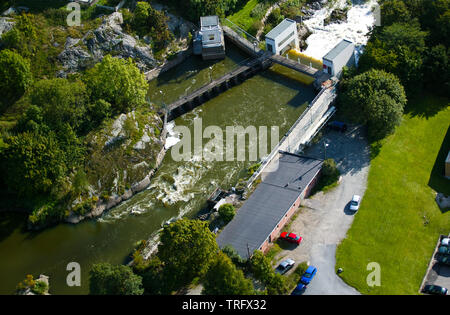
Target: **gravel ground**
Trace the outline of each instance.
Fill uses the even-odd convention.
[[[320,142],[306,150],[305,155],[325,158],[324,141],[329,144],[326,150],[327,158],[334,158],[341,172],[340,184],[326,193],[320,192],[304,201],[302,211],[291,225],[292,232],[299,234],[303,237],[302,245],[295,247],[290,247],[278,254],[277,261],[292,257],[297,263],[307,261],[318,268],[318,272],[314,279],[308,287],[304,294],[359,294],[356,290],[343,282],[335,273],[335,259],[336,247],[345,236],[352,223],[355,214],[348,210],[348,204],[354,193],[363,196],[366,188],[370,157],[369,148],[361,129],[353,126],[345,134],[334,131],[326,131]]]

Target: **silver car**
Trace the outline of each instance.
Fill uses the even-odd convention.
[[[353,211],[358,211],[360,205],[361,199],[362,198],[358,195],[353,195],[352,200],[350,202],[349,209]]]
[[[295,262],[295,261],[291,259],[287,259],[283,261],[279,264],[279,265],[275,270],[275,272],[282,275],[284,274],[294,266]]]

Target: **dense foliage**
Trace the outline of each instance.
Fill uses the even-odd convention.
[[[200,17],[203,16],[212,15],[225,16],[237,11],[237,10],[248,1],[244,0],[188,0],[184,1],[174,0],[167,0],[166,2],[173,6],[180,14],[185,16],[193,22],[198,23]]]
[[[92,99],[97,100],[101,99],[108,102],[112,105],[112,109],[115,114],[128,111],[142,105],[146,102],[145,98],[148,90],[148,84],[145,77],[135,65],[131,59],[127,60],[118,58],[114,58],[107,54],[100,63],[96,64],[93,68],[89,69],[83,77],[83,80],[90,89],[90,94]]]
[[[250,261],[251,267],[251,271],[254,277],[259,280],[264,284],[269,295],[277,295],[286,294],[289,288],[287,282],[283,276],[276,273],[272,267],[270,260],[260,251],[256,250],[253,255]]]
[[[233,218],[235,215],[235,207],[231,204],[224,204],[220,206],[218,211],[221,218],[224,222],[226,224],[230,222]]]
[[[342,93],[341,100],[341,109],[347,117],[358,123],[367,124],[368,128],[368,135],[371,140],[378,140],[383,138],[393,132],[395,128],[400,123],[406,101],[404,89],[398,79],[392,74],[379,70],[370,70],[352,78],[345,83]]]
[[[201,294],[212,295],[249,295],[254,293],[253,286],[251,280],[245,278],[243,272],[237,269],[236,267],[228,256],[222,252],[219,252],[210,266],[206,274],[205,275],[202,283],[204,288]]]
[[[0,99],[0,113],[10,104],[20,98],[31,84],[33,80],[30,67],[30,62],[15,52],[14,52],[7,49],[0,51],[0,88],[2,95]]]
[[[171,278],[166,280],[171,283],[175,289],[189,283],[196,277],[202,276],[206,271],[209,264],[218,251],[218,246],[216,242],[215,235],[210,231],[206,222],[195,220],[181,219],[165,227],[160,236],[161,243],[158,247],[158,257],[164,264],[164,269]]]
[[[106,263],[101,263],[99,264],[95,264],[90,271],[90,281],[89,286],[90,290],[90,294],[95,295],[141,295],[144,291],[142,287],[142,278],[139,276],[133,273],[131,267],[120,265],[113,265]]]

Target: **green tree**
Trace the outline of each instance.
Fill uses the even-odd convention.
[[[401,81],[409,93],[416,92],[422,81],[422,72],[423,54],[425,50],[425,40],[427,33],[420,30],[420,25],[416,23],[408,24],[395,23],[391,25],[377,29],[373,32],[362,56],[359,61],[359,67],[361,72],[369,70],[373,68],[387,71],[396,75]]]
[[[424,65],[424,78],[427,86],[433,89],[436,93],[443,95],[450,95],[450,60],[449,62],[450,49],[446,49],[446,47],[442,44],[433,47],[427,51],[425,60]]]
[[[0,111],[5,110],[8,105],[20,98],[32,83],[33,79],[29,61],[13,51],[6,49],[1,51],[0,52],[0,89],[2,94],[2,98],[0,98]]]
[[[94,101],[102,99],[111,104],[114,113],[127,112],[137,107],[145,104],[146,100],[146,95],[148,91],[148,84],[144,76],[136,66],[131,59],[126,60],[118,58],[114,58],[107,54],[103,60],[85,73],[83,79],[90,92],[91,98]]]
[[[149,23],[150,11],[151,7],[149,3],[147,2],[139,1],[141,2],[137,2],[136,7],[134,11],[134,21],[133,21],[135,29],[141,34],[146,35],[149,31]]]
[[[394,131],[395,127],[400,123],[406,102],[406,98],[404,90],[398,79],[393,74],[378,70],[371,70],[354,77],[344,84],[344,88],[341,94],[340,105],[342,110],[349,118],[358,123],[367,124],[368,128],[368,135],[371,140],[377,140],[383,138]]]
[[[197,220],[181,219],[165,227],[162,232],[160,238],[161,242],[158,247],[158,257],[164,264],[164,268],[168,275],[167,280],[171,285],[174,290],[189,283],[196,277],[202,276],[207,269],[209,264],[218,251],[218,246],[216,242],[215,235],[209,229],[207,223]]]
[[[34,105],[38,106],[41,110],[42,122],[52,129],[56,131],[64,129],[67,124],[75,130],[79,129],[83,121],[86,110],[86,104],[88,100],[88,94],[84,83],[80,81],[70,82],[68,80],[60,78],[42,80],[37,82],[30,93],[30,102]]]
[[[253,255],[250,261],[251,270],[255,278],[261,281],[265,285],[268,294],[273,295],[285,294],[288,289],[287,283],[284,277],[276,273],[272,267],[270,260],[260,251],[256,250]]]
[[[90,272],[90,283],[89,281],[90,294],[95,295],[142,295],[144,291],[142,287],[142,277],[135,275],[132,271],[131,267],[120,265],[115,266],[108,263],[94,264]]]
[[[233,218],[235,215],[235,207],[231,204],[224,204],[220,206],[218,211],[220,216],[224,222],[226,224],[230,222]]]
[[[65,154],[61,149],[53,132],[48,132],[45,136],[38,133],[30,132],[27,132],[6,138],[5,142],[7,146],[1,153],[1,166],[2,176],[5,183],[9,190],[23,196],[31,196],[42,193],[49,193],[55,184],[55,187],[67,170],[65,159]]]
[[[399,22],[406,23],[410,21],[411,17],[410,13],[405,3],[401,0],[387,0],[382,3],[381,7],[381,23],[386,26],[391,25],[394,23]]]
[[[254,293],[254,289],[250,280],[245,278],[243,272],[237,269],[228,256],[220,251],[210,266],[203,280],[203,288],[202,294],[209,295],[250,295]]]

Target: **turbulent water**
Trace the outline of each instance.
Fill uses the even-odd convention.
[[[343,39],[351,40],[359,49],[367,43],[368,38],[367,34],[375,22],[375,16],[372,9],[377,5],[377,0],[361,1],[353,1],[353,5],[348,12],[347,22],[335,23],[324,26],[324,19],[329,16],[333,8],[343,8],[347,2],[346,0],[337,0],[334,6],[330,7],[324,7],[320,10],[316,11],[312,17],[304,22],[313,33],[307,40],[308,48],[303,52],[307,55],[315,58],[321,60],[324,55]]]

